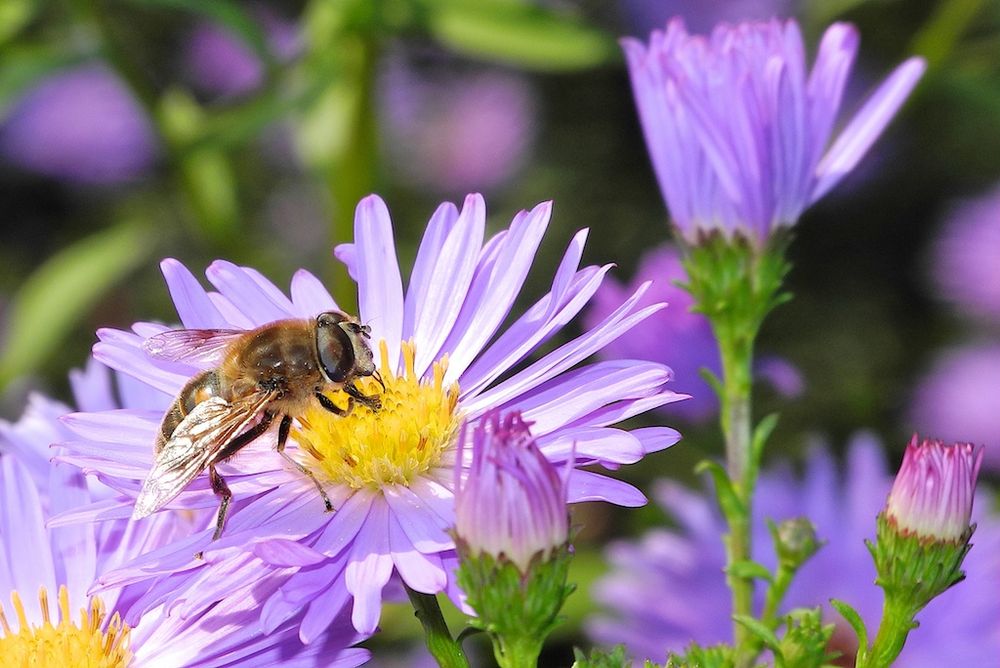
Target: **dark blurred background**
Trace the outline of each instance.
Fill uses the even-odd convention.
[[[197,274],[216,256],[258,268],[282,286],[303,265],[329,281],[341,304],[351,304],[351,286],[332,258],[331,245],[349,239],[353,206],[366,193],[378,192],[391,207],[403,266],[411,261],[427,218],[438,203],[476,190],[486,196],[493,231],[540,200],[555,200],[554,216],[520,305],[527,306],[544,293],[564,247],[577,228],[591,228],[585,262],[617,262],[616,280],[630,283],[645,253],[668,240],[668,217],[647,158],[617,37],[646,35],[680,12],[693,30],[707,31],[718,20],[797,16],[812,55],[822,30],[835,19],[856,23],[863,38],[842,120],[905,56],[927,57],[930,69],[899,116],[852,176],[806,214],[796,229],[789,286],[795,297],[768,320],[759,347],[778,364],[786,382],[762,383],[756,413],[782,412],[769,455],[798,457],[812,434],[841,445],[857,428],[872,428],[897,456],[914,429],[1000,448],[1000,34],[1000,3],[993,0],[619,1],[420,0],[273,2],[170,0],[4,0],[0,7],[0,302],[2,417],[14,419],[31,389],[68,399],[67,369],[83,364],[98,327],[175,318],[156,263],[176,256]],[[679,427],[686,435],[681,444],[622,473],[640,485],[661,474],[692,481],[691,467],[701,456],[719,454],[717,430],[705,416],[670,408],[645,419]],[[596,546],[611,535],[631,534],[658,517],[654,509],[624,513],[594,507],[577,513],[584,528],[578,570],[584,585],[569,614],[576,621],[588,606],[585,582],[602,569]],[[687,346],[664,335],[663,350],[650,354],[682,368]],[[696,387],[690,370],[677,387]]]

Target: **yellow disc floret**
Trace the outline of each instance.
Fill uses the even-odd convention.
[[[310,409],[299,420],[301,426],[295,434],[299,445],[311,456],[306,465],[326,481],[345,484],[354,489],[395,484],[410,485],[415,479],[440,463],[443,452],[454,443],[459,422],[456,410],[459,392],[457,383],[446,386],[443,380],[447,367],[447,356],[434,363],[432,377],[422,380],[414,371],[415,346],[407,341],[402,344],[404,368],[398,377],[389,364],[386,344],[383,340],[380,344],[380,373],[385,386],[384,393],[378,382],[370,378],[359,379],[357,386],[364,394],[378,396],[382,406],[375,411],[355,400],[348,415],[338,416],[318,406]],[[348,408],[348,397],[342,390],[329,396],[339,407]]]
[[[72,668],[76,667],[99,668],[122,668],[128,665],[133,657],[129,649],[129,629],[116,613],[104,629],[106,612],[99,598],[92,597],[88,608],[81,608],[78,623],[72,622],[68,590],[62,585],[58,593],[59,615],[55,622],[50,618],[49,601],[44,586],[39,590],[39,599],[42,615],[42,624],[35,626],[29,623],[20,597],[16,591],[11,593],[13,607],[18,619],[19,627],[15,633],[12,629],[0,604],[0,668]]]

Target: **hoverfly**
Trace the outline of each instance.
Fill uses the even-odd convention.
[[[334,509],[326,493],[313,473],[284,452],[293,418],[303,413],[313,400],[334,414],[347,415],[356,400],[376,411],[381,405],[377,396],[363,394],[355,385],[355,379],[372,375],[381,383],[369,345],[370,327],[345,314],[330,311],[311,319],[290,319],[273,322],[251,330],[188,329],[165,331],[146,340],[142,346],[147,354],[161,360],[216,365],[191,379],[181,390],[163,417],[155,444],[155,462],[138,495],[132,517],[137,520],[151,514],[175,498],[207,466],[212,489],[221,499],[212,540],[220,538],[233,494],[215,467],[266,432],[278,416],[277,452],[313,481],[328,511]],[[342,389],[349,397],[346,411],[322,393],[326,389]]]

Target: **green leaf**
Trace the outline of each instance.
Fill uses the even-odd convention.
[[[748,630],[769,648],[777,653],[780,651],[780,641],[776,635],[767,625],[753,617],[746,615],[733,615],[733,619]]]
[[[695,468],[695,473],[700,474],[707,472],[711,475],[715,484],[717,498],[723,512],[727,519],[740,518],[746,513],[746,507],[738,497],[726,472],[720,464],[711,460],[702,460]]]
[[[306,85],[287,90],[280,87],[267,88],[257,95],[235,106],[217,109],[205,109],[197,132],[177,143],[176,151],[181,155],[206,149],[217,149],[226,150],[241,146],[258,137],[262,129],[291,113],[301,111],[315,104],[329,88],[330,73],[312,73]]]
[[[258,21],[248,14],[243,5],[232,0],[130,0],[133,4],[186,11],[199,14],[224,26],[249,46],[269,69],[274,65],[274,59],[267,42],[265,33]]]
[[[841,600],[833,598],[830,603],[848,623],[854,630],[858,641],[859,655],[865,653],[869,647],[867,631],[863,620],[858,612],[851,606],[847,603]]]
[[[701,367],[698,372],[702,379],[712,388],[720,402],[721,402],[724,395],[724,386],[722,380],[711,370],[706,367]]]
[[[0,120],[5,116],[10,107],[25,90],[51,73],[78,63],[86,59],[88,54],[72,53],[45,45],[32,45],[5,49],[0,60]]]
[[[751,450],[754,455],[753,461],[760,462],[760,457],[767,440],[773,432],[778,423],[779,417],[779,413],[772,413],[761,419],[754,430],[751,441]]]
[[[726,573],[739,578],[750,579],[760,579],[768,582],[772,581],[773,577],[770,571],[763,565],[758,562],[751,560],[744,560],[735,562],[726,568]]]
[[[427,30],[446,46],[464,54],[489,60],[495,60],[526,68],[549,71],[582,69],[608,62],[619,54],[612,36],[587,25],[573,17],[546,10],[535,5],[505,0],[482,0],[475,2],[456,0],[438,0],[429,4],[423,19]]]
[[[39,0],[3,0],[0,4],[0,44],[4,43],[16,35],[34,16],[40,4]]]
[[[10,316],[6,347],[0,359],[0,386],[4,386],[18,376],[32,372],[40,366],[105,292],[146,259],[153,247],[153,237],[142,226],[129,221],[79,241],[50,258],[29,277],[14,298]]]

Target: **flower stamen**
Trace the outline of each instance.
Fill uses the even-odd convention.
[[[300,425],[293,435],[312,461],[305,463],[324,480],[347,485],[354,490],[366,487],[374,489],[393,484],[410,485],[416,478],[442,463],[442,453],[455,443],[459,421],[457,410],[459,391],[457,383],[445,386],[444,379],[448,361],[446,355],[434,364],[431,378],[420,378],[415,371],[415,345],[411,342],[402,342],[403,370],[399,376],[389,363],[387,346],[384,340],[379,343],[381,380],[385,389],[373,378],[361,379],[355,383],[364,394],[379,395],[381,407],[376,411],[355,401],[348,415],[338,416],[318,406],[309,409],[299,420]],[[347,410],[349,397],[344,391],[327,395],[340,407]]]
[[[79,665],[101,668],[123,668],[131,662],[132,654],[129,648],[130,629],[116,612],[102,632],[107,613],[99,597],[91,597],[88,607],[80,609],[79,623],[73,624],[68,590],[64,584],[58,592],[59,614],[58,619],[52,620],[47,591],[43,586],[39,591],[39,600],[42,617],[42,625],[36,626],[29,624],[21,596],[15,591],[11,593],[12,604],[20,625],[16,633],[12,630],[2,605],[0,605],[0,655],[5,666],[31,666],[35,668],[58,668]]]

